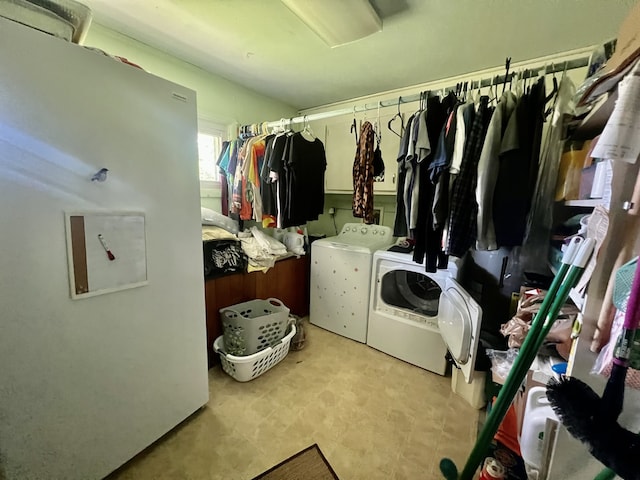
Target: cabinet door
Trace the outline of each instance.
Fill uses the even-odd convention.
[[[355,135],[350,131],[353,117],[342,116],[328,119],[325,125],[325,145],[327,160],[327,169],[325,179],[325,187],[327,192],[353,193],[353,163],[356,150]],[[390,194],[395,193],[396,189],[397,164],[396,160],[400,142],[400,138],[387,129],[387,124],[394,114],[388,113],[380,117],[382,136],[381,148],[383,160],[385,164],[385,181],[373,183],[375,193]],[[375,122],[375,118],[367,118],[371,123]],[[360,128],[361,119],[357,119],[357,123]]]
[[[303,256],[298,258],[290,258],[277,262],[274,268],[270,269],[265,274],[258,272],[249,275],[256,277],[255,290],[255,298],[264,299],[274,297],[280,300],[290,309],[291,313],[300,316],[308,315],[309,309],[309,256]]]
[[[395,114],[395,112],[391,112],[380,116],[381,140],[381,147],[382,157],[385,164],[385,177],[383,182],[378,182],[374,183],[374,191],[378,193],[395,193],[397,186],[397,158],[401,138],[388,129],[388,123]],[[394,129],[399,133],[400,121],[395,121],[393,125]]]
[[[327,162],[327,169],[325,175],[325,191],[330,192],[353,193],[353,175],[352,175],[356,146],[354,134],[350,132],[350,127],[353,119],[346,116],[341,116],[328,119],[325,125],[325,146]]]

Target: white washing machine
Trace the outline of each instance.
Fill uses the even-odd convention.
[[[346,223],[339,235],[318,240],[311,244],[310,299],[310,308],[309,321],[313,324],[354,340],[365,343],[367,339],[367,328],[372,257],[374,251],[390,246],[393,242],[392,232],[389,227],[376,225],[367,225],[359,223]]]
[[[383,251],[377,251],[373,257],[367,342],[369,346],[412,364],[441,375],[445,375],[446,367],[445,355],[448,349],[468,382],[472,379],[481,326],[482,310],[475,300],[456,282],[458,265],[450,260],[448,270],[439,270],[435,273],[426,272],[424,266],[414,262],[411,254]]]

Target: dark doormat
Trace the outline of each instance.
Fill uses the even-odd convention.
[[[254,478],[253,480],[340,480],[322,453],[317,444],[315,444],[299,452]]]

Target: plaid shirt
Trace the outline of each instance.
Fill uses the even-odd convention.
[[[478,207],[475,197],[475,193],[477,182],[477,167],[492,112],[488,107],[488,97],[482,97],[470,131],[466,139],[463,157],[460,172],[453,181],[450,206],[448,242],[446,254],[462,257],[472,245],[475,240],[477,232],[477,215]]]

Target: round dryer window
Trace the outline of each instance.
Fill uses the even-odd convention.
[[[423,274],[416,272],[399,269],[385,273],[382,278],[380,296],[385,303],[394,307],[403,308],[418,314],[435,317],[438,313],[440,297],[442,290],[434,280]]]

